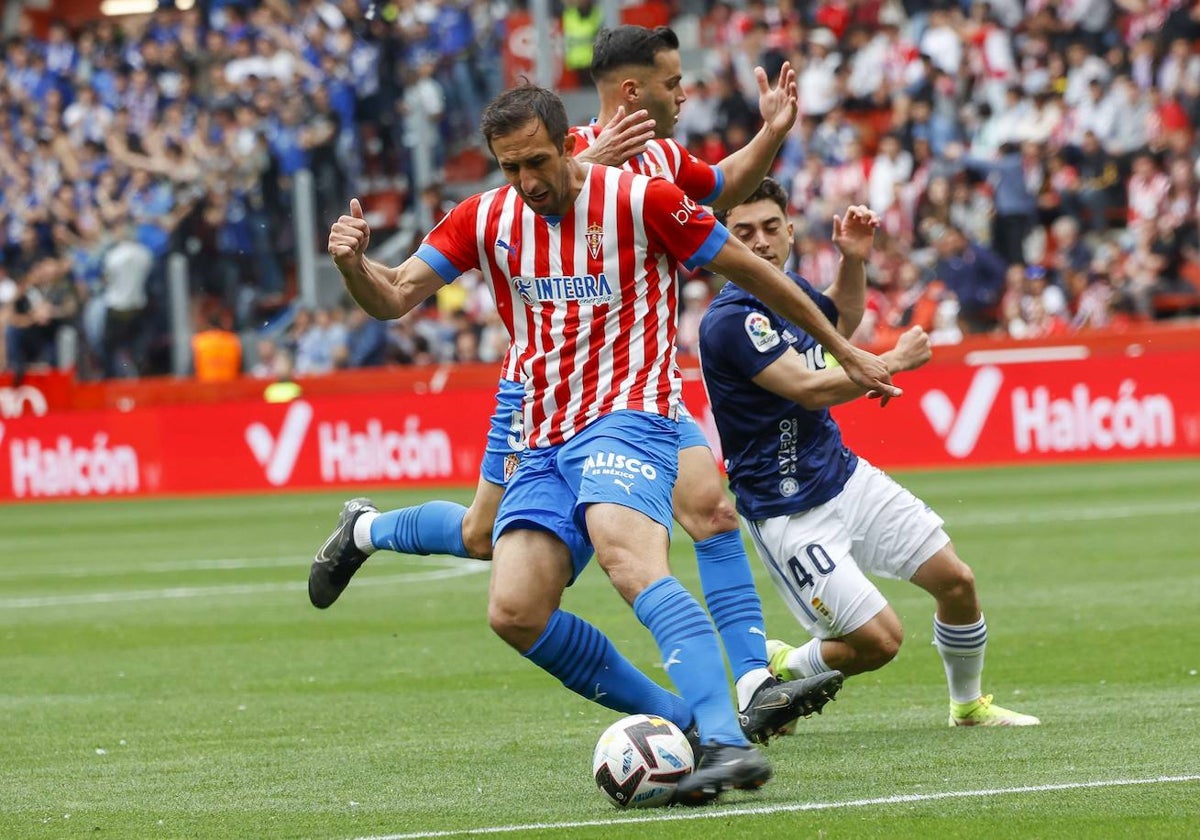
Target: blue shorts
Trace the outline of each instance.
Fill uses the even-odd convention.
[[[679,448],[681,450],[698,446],[703,446],[711,449],[711,445],[699,425],[684,405],[680,402],[678,414],[679,433],[680,437]]]
[[[586,506],[596,503],[614,503],[640,511],[670,531],[672,524],[672,493],[678,469],[678,422],[641,411],[625,410],[602,416],[564,444],[526,451],[520,467],[507,486],[501,502],[493,532],[493,544],[506,530],[530,528],[552,532],[570,549],[574,580],[586,565],[593,552],[584,517]]]
[[[526,449],[523,433],[523,403],[525,391],[522,383],[501,378],[497,391],[496,407],[491,417],[485,451],[481,466],[481,476],[490,483],[503,486],[515,471]]]

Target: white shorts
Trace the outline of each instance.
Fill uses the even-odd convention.
[[[743,520],[777,589],[790,610],[813,637],[821,639],[840,638],[864,625],[884,608],[888,602],[864,573],[909,581],[921,565],[949,542],[942,519],[917,497],[862,458],[840,494],[829,502],[801,513],[756,521]]]

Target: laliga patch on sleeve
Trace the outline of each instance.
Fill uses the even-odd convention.
[[[780,336],[771,324],[768,317],[758,312],[752,312],[746,316],[744,327],[752,344],[759,353],[765,352],[777,346],[781,340]]]

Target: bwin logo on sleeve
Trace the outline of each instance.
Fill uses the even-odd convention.
[[[760,312],[751,312],[746,317],[744,325],[747,334],[753,346],[761,353],[776,347],[781,341],[780,335],[772,326],[768,317]]]
[[[975,375],[961,405],[956,409],[945,393],[939,390],[932,390],[923,395],[920,402],[921,408],[936,433],[944,439],[947,452],[953,457],[964,458],[971,454],[975,447],[1003,382],[1003,375],[999,368],[988,366],[979,369]]]

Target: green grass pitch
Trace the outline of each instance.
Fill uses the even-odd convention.
[[[309,560],[336,517],[343,493],[3,506],[0,517],[0,838],[363,838],[467,835],[500,828],[504,838],[1088,838],[1198,836],[1200,824],[1200,461],[910,473],[897,476],[944,516],[961,554],[975,569],[990,631],[984,687],[1001,703],[1042,717],[1043,727],[1012,730],[948,729],[944,676],[931,643],[932,601],[910,584],[881,584],[905,623],[907,638],[898,659],[883,670],[849,680],[836,703],[769,748],[777,778],[760,792],[728,794],[716,808],[619,813],[596,792],[589,771],[594,740],[616,716],[571,694],[493,637],[486,625],[487,566],[391,555],[374,558],[330,611],[315,611],[304,593]],[[564,604],[600,625],[638,665],[665,681],[651,639],[594,566],[568,594]],[[770,634],[797,639],[801,634],[755,561]],[[689,542],[680,536],[673,549],[673,569],[694,592],[699,588]],[[373,493],[380,505],[402,505],[440,496],[466,501],[468,494],[387,491]]]

